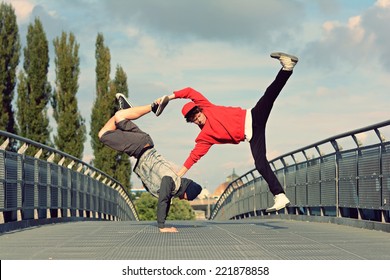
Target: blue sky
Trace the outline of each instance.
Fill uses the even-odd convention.
[[[148,104],[158,97],[188,86],[195,88],[209,98],[214,104],[252,108],[281,67],[269,54],[274,51],[284,51],[298,56],[300,60],[292,76],[276,102],[267,125],[267,154],[269,159],[334,135],[389,119],[390,89],[390,38],[387,33],[390,22],[390,0],[330,0],[326,1],[290,0],[263,1],[253,0],[201,0],[197,1],[175,0],[160,1],[110,0],[5,0],[14,6],[17,15],[22,43],[24,48],[27,26],[37,17],[41,18],[50,46],[50,70],[49,79],[54,87],[54,53],[52,41],[64,31],[74,33],[79,44],[81,58],[78,99],[80,110],[86,121],[89,134],[91,108],[95,97],[95,43],[98,32],[103,34],[111,55],[111,79],[118,64],[127,72],[131,102],[140,105]],[[180,111],[186,100],[173,100],[159,118],[151,114],[137,121],[138,125],[152,136],[159,152],[179,169],[192,149],[199,129],[183,120]],[[211,192],[235,169],[237,174],[243,174],[254,167],[248,143],[244,142],[238,145],[216,145],[186,175],[199,182]],[[88,162],[93,156],[88,140],[85,144],[84,160]],[[360,135],[362,143],[370,140],[368,135]],[[137,186],[141,183],[132,175],[132,182]],[[56,125],[52,122],[53,131]]]

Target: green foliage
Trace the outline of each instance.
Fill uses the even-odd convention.
[[[116,165],[114,170],[113,177],[122,183],[123,187],[124,186],[129,192],[131,188],[130,178],[132,170],[130,158],[126,153],[117,152],[115,156],[116,161]],[[117,65],[115,78],[111,86],[113,91],[123,93],[126,97],[128,94],[127,76],[122,67],[118,66]]]
[[[157,204],[158,200],[153,196],[149,193],[143,193],[135,202],[135,206],[137,211],[139,215],[140,220],[157,220]],[[174,198],[168,214],[167,220],[195,220],[195,214],[188,201],[177,199],[179,198]]]
[[[154,220],[158,219],[157,218],[157,211],[156,213],[157,208],[157,204],[158,200],[150,194],[148,193],[142,193],[140,197],[135,201],[135,206],[138,214],[141,221]]]
[[[195,213],[190,205],[188,201],[176,198],[172,200],[172,204],[170,208],[170,210],[168,214],[167,220],[194,220],[195,218]]]
[[[113,174],[112,176],[117,180],[126,188],[129,193],[131,188],[130,177],[132,172],[132,168],[130,160],[130,158],[127,154],[119,152],[117,152],[114,159],[115,159],[115,165],[113,169]]]
[[[109,49],[104,44],[104,39],[102,34],[98,34],[96,42],[96,50],[95,54],[96,60],[96,99],[92,110],[91,125],[91,143],[94,153],[94,158],[93,162],[94,166],[100,169],[121,182],[126,189],[130,190],[131,185],[130,180],[131,170],[132,170],[129,156],[121,152],[116,151],[103,145],[98,138],[98,133],[108,120],[113,116],[117,109],[115,95],[118,92],[123,92],[126,96],[128,91],[126,74],[120,66],[117,67],[114,81],[110,81],[110,60],[111,58]]]
[[[18,78],[19,82],[17,90],[18,94],[17,103],[18,112],[17,113],[17,120],[19,124],[24,124],[28,122],[28,102],[25,101],[28,100],[27,78],[24,72],[21,70],[19,73]],[[23,136],[23,135],[27,135],[28,131],[28,125],[19,125],[19,131],[18,133]]]
[[[116,69],[116,73],[115,77],[114,84],[116,91],[117,92],[119,92],[123,94],[127,97],[128,97],[128,91],[127,76],[125,72],[121,66],[119,64]]]
[[[49,64],[48,47],[48,42],[42,25],[39,19],[35,19],[34,24],[28,25],[27,41],[27,45],[24,49],[24,77],[20,76],[24,80],[20,91],[18,88],[18,124],[20,128],[20,135],[46,145],[50,145],[50,135],[49,120],[47,114],[47,105],[51,97],[51,88],[47,78]],[[30,150],[30,154],[35,152]]]
[[[16,69],[19,62],[20,54],[20,42],[15,12],[13,8],[10,4],[1,3],[0,6],[0,130],[5,130],[12,133],[16,133],[14,111],[12,106],[12,102],[14,97],[14,91],[16,84]]]
[[[98,140],[98,132],[104,125],[115,113],[115,93],[113,90],[109,90],[110,75],[110,60],[111,58],[109,49],[104,44],[104,40],[103,35],[99,33],[97,37],[95,54],[96,60],[96,98],[92,109],[91,120],[91,129],[90,133],[91,139],[91,144],[94,154],[94,158],[93,163],[95,167],[105,172],[111,176],[114,176],[114,171],[116,167],[116,156],[117,152],[105,146]]]
[[[19,127],[16,127],[14,113],[12,107],[12,102],[16,85],[16,69],[19,63],[20,51],[20,43],[15,13],[11,5],[2,3],[0,7],[0,41],[1,45],[0,54],[0,88],[1,92],[0,101],[2,108],[0,116],[0,129],[9,131],[43,144],[51,146],[49,120],[47,113],[47,106],[50,100],[53,108],[53,116],[57,124],[57,133],[53,137],[56,148],[78,158],[82,158],[86,136],[86,130],[85,121],[79,112],[76,96],[79,87],[78,82],[80,71],[79,45],[72,33],[64,33],[53,40],[55,55],[55,71],[56,75],[55,86],[53,92],[48,81],[49,53],[48,42],[41,22],[38,17],[28,27],[26,39],[26,45],[23,50],[24,54],[23,68],[18,72],[17,103],[16,119]],[[130,178],[132,170],[131,163],[128,155],[117,152],[103,145],[98,138],[98,133],[105,123],[117,110],[115,97],[116,91],[128,95],[127,77],[121,66],[117,66],[114,80],[110,81],[110,63],[111,57],[109,49],[105,46],[103,35],[99,33],[96,40],[96,96],[91,115],[91,144],[94,154],[93,164],[98,168],[117,179],[129,190],[131,186]],[[27,154],[34,155],[37,150],[30,147]]]
[[[72,32],[67,36],[64,31],[59,39],[59,36],[53,41],[55,52],[56,87],[52,98],[53,116],[58,125],[57,130],[57,134],[54,138],[54,143],[58,149],[74,156],[78,158],[82,158],[84,148],[83,144],[86,139],[86,128],[82,117],[78,109],[76,96],[78,89],[78,79],[80,71],[79,68],[80,60],[78,55],[79,45],[76,41]]]

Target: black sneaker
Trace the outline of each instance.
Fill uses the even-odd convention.
[[[134,107],[126,98],[122,93],[117,93],[116,96],[116,98],[118,102],[119,106],[119,110],[127,109],[133,107]]]
[[[161,97],[161,101],[160,104],[153,103],[152,106],[152,111],[158,116],[162,113],[164,109],[169,102],[169,97],[167,95],[163,95],[165,96]]]

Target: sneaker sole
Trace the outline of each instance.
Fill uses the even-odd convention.
[[[266,209],[266,213],[275,212],[285,208],[289,206],[290,204],[291,203],[287,203],[285,206],[277,209],[278,208],[270,208]]]
[[[160,104],[159,105],[156,112],[156,116],[162,115],[161,114],[166,106],[169,102],[169,97],[167,96],[163,96],[163,97]]]
[[[273,58],[278,59],[282,56],[285,56],[290,58],[293,62],[297,63],[299,59],[295,56],[291,55],[281,52],[274,52],[273,54],[272,52],[270,56]]]
[[[121,93],[117,93],[115,96],[118,101],[119,97],[122,97],[123,99],[129,107],[130,108],[135,107],[130,103],[132,102],[130,102],[126,99],[125,95],[124,95]]]

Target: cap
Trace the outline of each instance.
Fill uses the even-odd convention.
[[[189,201],[193,200],[201,193],[202,189],[202,187],[198,184],[192,181],[188,186],[185,191],[185,192],[187,196],[187,200],[189,200]]]
[[[182,109],[182,113],[185,118],[186,118],[187,114],[195,107],[198,106],[193,102],[189,102],[185,104]]]

